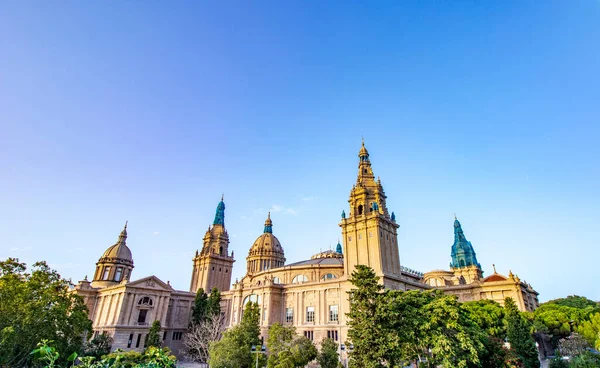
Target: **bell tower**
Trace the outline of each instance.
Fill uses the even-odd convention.
[[[398,225],[395,220],[394,213],[390,217],[386,204],[386,197],[380,179],[376,180],[372,170],[368,152],[363,143],[359,153],[358,175],[357,180],[351,191],[349,199],[350,211],[348,216],[342,211],[342,219],[339,225],[342,229],[345,274],[350,275],[354,270],[356,265],[365,265],[373,268],[376,274],[382,278],[384,284],[390,284],[390,280],[386,283],[388,277],[398,279],[401,275],[401,269],[398,249],[397,234]]]
[[[220,291],[226,291],[230,289],[231,281],[231,272],[234,261],[233,252],[229,255],[228,249],[229,241],[228,234],[225,228],[224,221],[224,217],[225,205],[222,197],[217,207],[215,217],[212,226],[209,227],[203,239],[203,246],[200,252],[196,251],[196,255],[193,259],[193,270],[190,287],[190,292],[196,293],[199,288],[203,288],[208,293],[214,286]]]

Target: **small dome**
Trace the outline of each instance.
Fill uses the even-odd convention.
[[[256,240],[250,249],[250,254],[256,253],[271,252],[279,253],[283,254],[284,252],[278,239],[271,233],[262,233]]]
[[[332,250],[328,250],[321,252],[311,256],[311,259],[330,258],[343,258],[343,254]]]
[[[132,260],[132,254],[130,249],[124,244],[117,243],[106,250],[102,256],[102,258],[114,258],[126,260]]]
[[[507,279],[507,278],[499,274],[495,273],[489,276],[484,279],[483,280],[484,284],[485,282],[489,282],[506,281]]]
[[[124,228],[120,234],[117,242],[105,251],[99,261],[117,261],[120,263],[126,263],[133,264],[132,252],[126,244],[127,234],[127,223]]]
[[[358,155],[360,157],[368,157],[369,155],[367,150],[364,144],[364,139],[362,142],[362,145]]]

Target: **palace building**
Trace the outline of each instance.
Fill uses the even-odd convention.
[[[228,326],[232,326],[240,322],[246,304],[250,301],[258,303],[261,310],[261,331],[265,337],[269,326],[275,323],[295,326],[297,331],[318,343],[325,337],[344,342],[347,336],[348,292],[352,286],[348,280],[356,265],[362,264],[372,268],[386,288],[397,290],[425,290],[435,288],[456,296],[461,301],[492,299],[502,304],[505,297],[512,297],[522,311],[531,311],[538,307],[538,292],[511,272],[506,276],[496,273],[484,278],[473,247],[466,238],[459,221],[455,218],[450,270],[436,270],[423,274],[401,265],[397,231],[399,227],[393,212],[388,211],[385,194],[380,180],[375,178],[371,165],[369,154],[363,143],[359,153],[357,180],[350,191],[348,214],[344,209],[339,223],[342,241],[338,243],[336,249],[318,253],[301,262],[286,263],[284,247],[274,234],[274,223],[268,213],[262,233],[250,247],[246,259],[246,274],[242,279],[231,282],[234,253],[229,251],[229,238],[225,225],[225,204],[222,198],[217,207],[213,223],[205,233],[202,246],[193,259],[190,291],[177,291],[153,275],[131,282],[134,265],[131,251],[126,244],[127,224],[122,231],[116,244],[108,248],[97,262],[93,280],[83,279],[74,290],[84,297],[96,333],[110,333],[114,340],[112,349],[142,350],[150,326],[156,319],[162,323],[164,344],[177,354],[182,347],[182,337],[188,326],[195,294],[201,288],[208,291],[215,287],[221,291],[222,299],[221,308]]]

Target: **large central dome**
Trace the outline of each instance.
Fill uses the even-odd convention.
[[[247,259],[247,269],[248,273],[255,273],[274,268],[281,267],[284,265],[285,261],[284,251],[278,239],[272,232],[272,222],[269,215],[265,222],[264,231],[255,241],[249,251]]]

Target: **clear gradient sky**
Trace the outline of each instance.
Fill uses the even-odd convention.
[[[600,2],[596,0],[558,1],[240,1],[9,1],[0,1],[0,258],[17,257],[26,262],[45,260],[74,282],[92,274],[97,260],[108,246],[114,244],[126,220],[135,264],[133,279],[154,274],[181,290],[189,289],[193,255],[213,217],[221,193],[225,193],[227,227],[236,256],[233,278],[243,276],[247,251],[261,231],[270,208],[275,231],[290,263],[335,246],[340,233],[338,223],[356,177],[361,135],[365,138],[375,174],[381,177],[390,207],[398,216],[401,264],[421,271],[448,268],[453,237],[453,212],[457,214],[487,276],[494,262],[499,273],[512,271],[538,289],[542,301],[574,294],[600,300]]]

